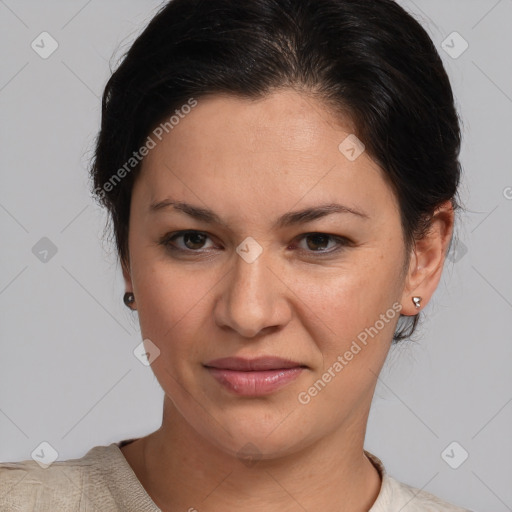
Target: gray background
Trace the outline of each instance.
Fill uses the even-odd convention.
[[[131,353],[141,340],[137,319],[122,303],[123,283],[112,246],[102,238],[106,217],[90,196],[86,171],[100,120],[100,95],[108,77],[110,58],[113,66],[162,3],[148,0],[112,1],[0,1],[0,55],[1,161],[0,216],[2,247],[0,254],[0,461],[25,460],[43,440],[57,449],[60,460],[82,456],[92,447],[146,434],[160,427],[163,392],[150,370]],[[512,169],[512,58],[512,0],[404,0],[399,2],[424,25],[438,48],[451,78],[463,124],[464,141],[461,160],[465,171],[460,195],[468,211],[457,219],[457,243],[434,298],[425,309],[426,320],[416,344],[405,343],[392,350],[381,375],[368,426],[366,448],[380,457],[393,477],[476,511],[512,511],[512,334]],[[44,60],[30,46],[42,31],[48,31],[60,46]],[[443,50],[443,42],[455,30],[470,44],[467,50],[455,59]],[[449,466],[441,454],[455,440],[458,444],[450,455],[453,462],[466,450],[470,456],[456,470]],[[44,262],[35,254],[46,236],[58,251]],[[461,49],[460,40],[447,39],[454,51]]]

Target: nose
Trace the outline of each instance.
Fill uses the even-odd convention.
[[[270,265],[262,253],[255,261],[249,263],[237,255],[232,271],[228,273],[223,281],[224,287],[215,308],[215,321],[218,326],[224,328],[229,327],[245,338],[253,338],[259,335],[265,334],[283,327],[290,321],[291,313],[289,305],[286,299],[286,285],[279,279],[277,271]]]

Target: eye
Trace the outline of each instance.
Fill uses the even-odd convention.
[[[188,231],[184,231],[167,234],[161,239],[160,243],[172,250],[188,252],[200,252],[201,249],[204,249],[204,244],[206,239],[210,238],[209,236],[202,232],[190,230]],[[175,241],[179,239],[183,239],[183,243],[185,247],[176,245]]]
[[[200,254],[209,248],[204,246],[207,239],[211,239],[206,233],[193,230],[182,231],[166,234],[158,243],[172,251],[194,254]],[[306,242],[306,247],[300,247],[299,250],[310,255],[315,255],[320,257],[334,253],[353,243],[348,238],[322,233],[307,233],[300,236],[298,240]],[[333,248],[326,250],[330,242]],[[179,239],[183,243],[176,243]]]
[[[300,236],[300,240],[306,240],[307,249],[300,249],[313,254],[318,253],[319,255],[330,254],[339,250],[344,246],[348,246],[351,242],[347,238],[321,233],[308,233]],[[329,243],[329,241],[334,242],[334,249],[328,250],[323,250]]]

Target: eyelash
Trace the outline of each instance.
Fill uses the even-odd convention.
[[[353,245],[351,241],[344,237],[317,232],[311,232],[300,235],[299,240],[305,239],[307,237],[318,236],[325,237],[338,243],[338,247],[328,251],[309,251],[304,249],[300,249],[301,251],[320,257],[334,254],[347,247]],[[195,230],[185,230],[181,231],[169,233],[163,236],[159,241],[159,245],[166,247],[169,251],[193,254],[201,254],[201,250],[183,249],[176,247],[172,242],[176,239],[182,237],[187,234],[198,234],[205,235],[210,238],[208,234],[204,232]]]

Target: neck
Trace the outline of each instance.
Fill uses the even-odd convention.
[[[162,428],[138,441],[138,454],[132,449],[133,458],[127,457],[141,483],[156,504],[164,512],[172,510],[226,511],[249,512],[264,510],[268,512],[283,512],[305,510],[317,510],[343,512],[363,512],[369,510],[378,496],[381,485],[381,478],[377,470],[365,455],[363,448],[366,423],[369,411],[363,411],[362,417],[354,418],[343,428],[302,449],[287,456],[273,459],[242,459],[229,454],[206,440],[191,428],[166,396]]]

